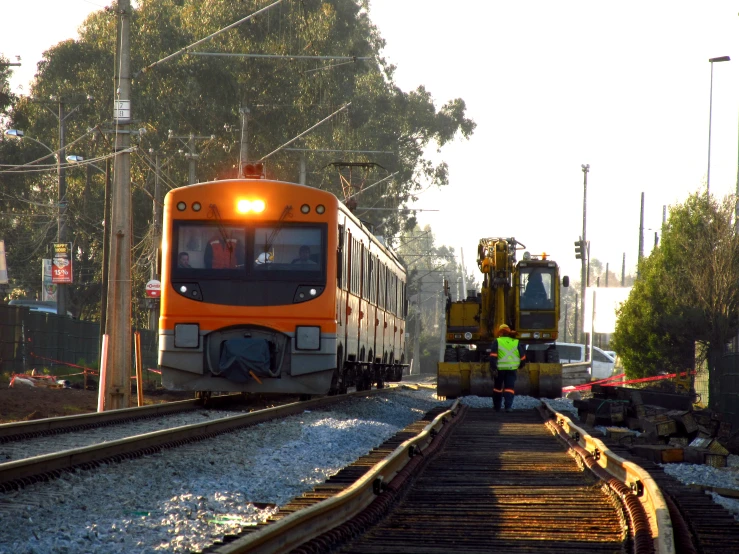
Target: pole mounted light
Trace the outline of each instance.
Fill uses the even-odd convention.
[[[716,63],[730,61],[730,56],[723,56],[719,57],[711,58],[709,60],[711,70],[709,104],[709,125],[708,148],[707,180],[707,192],[706,190],[707,198],[710,194],[710,177],[711,155],[712,106],[713,71],[713,64]]]

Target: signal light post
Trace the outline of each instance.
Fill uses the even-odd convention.
[[[580,165],[584,175],[584,180],[583,187],[584,191],[583,198],[583,230],[580,242],[581,276],[581,303],[580,318],[577,324],[582,330],[583,335],[583,339],[586,339],[584,324],[584,307],[586,283],[586,261],[587,253],[586,248],[587,242],[586,233],[587,179],[589,171],[589,163]]]

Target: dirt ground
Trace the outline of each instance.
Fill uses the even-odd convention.
[[[94,391],[68,388],[53,389],[37,387],[20,387],[8,388],[7,383],[0,386],[0,424],[21,421],[93,412],[97,411],[98,392]],[[143,401],[146,405],[194,398],[194,393],[157,392],[145,392]],[[132,396],[132,402],[136,402],[135,392]]]

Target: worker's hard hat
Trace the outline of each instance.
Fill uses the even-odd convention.
[[[498,331],[509,330],[510,330],[510,327],[506,324],[501,324],[498,329]]]
[[[271,253],[267,252],[263,252],[265,253],[260,254],[255,261],[256,264],[263,264],[272,263],[272,257]]]

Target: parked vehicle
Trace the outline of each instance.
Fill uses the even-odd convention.
[[[57,315],[57,308],[55,302],[41,301],[26,299],[16,299],[8,301],[8,305],[28,308],[32,312],[37,312]],[[67,311],[67,317],[73,317],[71,312]]]
[[[615,365],[615,358],[610,355],[598,347],[593,347],[593,357],[591,369],[591,376],[596,379],[603,379],[611,376]],[[578,363],[587,361],[587,353],[584,345],[571,343],[557,343],[556,346],[561,363]]]

